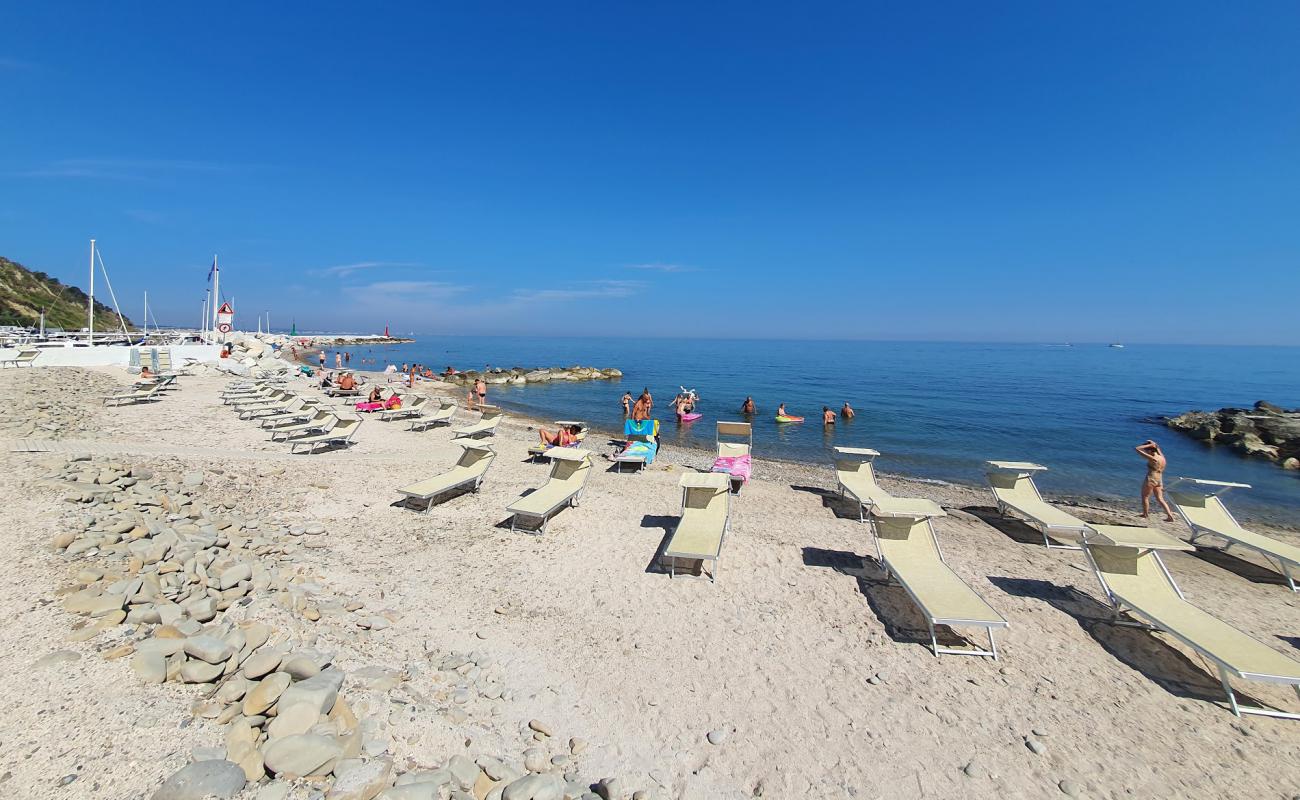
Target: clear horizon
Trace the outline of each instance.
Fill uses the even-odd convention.
[[[235,299],[237,327],[255,330],[259,312],[315,330],[430,330],[422,335],[554,335],[1004,343],[1300,345],[1293,300],[1300,295],[1300,55],[1294,45],[1300,5],[1262,2],[1247,13],[1211,4],[1064,7],[1025,3],[943,9],[818,4],[796,11],[758,5],[506,9],[395,4],[364,11],[341,5],[267,7],[240,2],[213,9],[164,6],[25,6],[0,33],[0,97],[10,122],[0,134],[0,255],[85,289],[89,238],[97,239],[124,314],[139,319],[145,290],[161,323],[196,326],[213,253],[220,255],[223,296]]]

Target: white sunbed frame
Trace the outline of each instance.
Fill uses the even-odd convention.
[[[1175,507],[1192,532],[1191,541],[1194,545],[1201,536],[1214,536],[1225,540],[1227,544],[1222,548],[1225,552],[1235,545],[1245,548],[1257,553],[1270,563],[1275,565],[1286,581],[1288,586],[1292,592],[1300,592],[1291,571],[1291,562],[1279,558],[1249,543],[1228,536],[1220,532],[1196,524],[1185,512],[1181,505],[1175,502]],[[1197,491],[1207,497],[1220,497],[1235,488],[1251,489],[1250,484],[1228,482],[1182,477],[1178,477],[1167,491],[1171,495],[1182,483],[1197,487]],[[1230,520],[1242,528],[1225,504],[1222,504],[1223,510]]]
[[[1039,532],[1047,549],[1078,551],[1084,548],[1080,545],[1063,544],[1053,541],[1050,534],[1053,530],[1075,535],[1081,539],[1086,533],[1087,527],[1086,523],[1078,527],[1051,525],[1041,522],[1022,510],[1009,506],[998,497],[991,480],[993,473],[1014,474],[1018,476],[1028,477],[1035,494],[1040,501],[1047,505],[1053,505],[1043,498],[1033,478],[1034,473],[1047,471],[1048,467],[1028,462],[987,461],[986,480],[993,495],[999,514],[1003,517],[1009,517],[1008,509],[1017,511],[1022,521]]]
[[[13,357],[0,360],[0,367],[12,365],[16,368],[26,365],[30,367],[34,366],[34,362],[40,355],[41,350],[20,349],[20,351]]]
[[[993,628],[1007,628],[1010,624],[1004,619],[998,624],[983,620],[973,620],[935,617],[914,590],[891,570],[885,557],[875,527],[875,516],[918,520],[924,520],[941,562],[951,571],[932,521],[934,516],[947,516],[941,507],[937,514],[918,514],[911,512],[893,512],[875,503],[871,506],[873,539],[876,546],[877,560],[886,577],[901,586],[926,620],[931,641],[931,649],[936,658],[943,654],[990,657],[995,661],[999,659],[993,632]],[[987,651],[975,646],[967,648],[940,647],[937,642],[936,625],[985,628],[989,643]],[[971,593],[979,596],[972,587]]]
[[[337,444],[346,447],[350,445],[355,434],[363,421],[356,417],[355,424],[347,426],[346,433],[336,435],[338,425],[345,420],[336,417],[336,422],[326,431],[319,433],[287,440],[291,447],[291,454],[296,453],[297,446],[304,445],[310,446],[309,454],[315,454],[319,445],[330,445]]]
[[[453,484],[441,488],[435,492],[427,494],[416,494],[397,489],[398,493],[403,495],[408,500],[406,504],[409,508],[411,500],[423,500],[425,504],[421,513],[428,515],[434,505],[434,500],[441,495],[470,485],[470,492],[477,492],[481,486],[491,462],[497,455],[490,445],[478,443],[461,444],[465,451],[474,450],[486,452],[489,463],[478,476]],[[456,465],[459,466],[459,458]]]
[[[731,525],[731,510],[732,494],[729,477],[726,473],[686,473],[679,481],[682,490],[681,501],[681,510],[677,523],[679,527],[685,515],[688,494],[691,489],[712,488],[716,491],[724,490],[725,514],[723,530],[718,542],[717,551],[712,555],[693,553],[672,554],[672,542],[677,532],[676,526],[661,557],[668,560],[670,580],[677,578],[675,569],[678,559],[687,560],[710,561],[711,567],[708,572],[709,583],[716,583],[723,546]],[[716,480],[713,475],[725,476],[726,480],[724,485],[710,486],[711,482]],[[700,579],[704,577],[702,564]]]
[[[576,448],[554,448],[554,450],[571,451],[564,453],[553,453],[552,457],[554,473],[556,459],[564,459],[576,461],[586,460],[588,465],[581,484],[576,491],[567,498],[560,501],[543,513],[519,512],[507,507],[507,511],[511,511],[511,533],[522,531],[539,535],[544,535],[551,519],[565,507],[578,507],[578,501],[584,492],[594,466],[590,452]],[[535,530],[518,526],[518,520],[520,516],[542,520],[540,527]],[[518,499],[515,503],[527,498],[523,496]]]
[[[1088,525],[1090,533],[1082,539],[1082,548],[1109,604],[1115,624],[1165,633],[1214,664],[1231,711],[1237,718],[1244,714],[1294,720],[1300,720],[1300,713],[1239,704],[1230,682],[1229,667],[1212,654],[1199,647],[1176,631],[1160,625],[1141,610],[1125,604],[1113,593],[1093,555],[1089,545],[1120,547],[1132,547],[1139,550],[1149,550],[1161,572],[1179,598],[1185,600],[1183,593],[1160,556],[1159,550],[1192,550],[1192,546],[1154,529],[1119,526]],[[1265,682],[1290,684],[1300,700],[1300,685],[1289,679],[1274,675],[1230,671],[1243,678]],[[1135,541],[1113,538],[1111,534],[1117,530],[1139,532],[1140,539]],[[1134,620],[1121,619],[1120,615],[1126,613],[1139,618]]]

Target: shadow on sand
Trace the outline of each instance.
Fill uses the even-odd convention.
[[[1021,520],[1002,516],[996,507],[980,506],[970,506],[960,509],[964,512],[974,516],[1014,541],[1021,544],[1043,546],[1044,542],[1043,535],[1037,530]]]
[[[795,491],[812,494],[821,498],[823,507],[829,510],[838,518],[859,522],[859,505],[852,499],[842,496],[836,491],[818,487],[791,484],[790,488]]]
[[[1278,585],[1289,588],[1282,574],[1268,567],[1236,556],[1222,549],[1202,546],[1198,544],[1192,554],[1197,558],[1210,564],[1233,573],[1250,582],[1260,584]]]
[[[926,621],[903,587],[888,580],[876,560],[845,551],[829,550],[813,547],[804,547],[801,552],[805,566],[831,569],[839,573],[856,579],[858,589],[866,599],[873,612],[885,627],[886,632],[896,643],[919,644],[930,648],[929,628]],[[967,647],[972,643],[947,626],[935,626],[936,636],[941,647]]]
[[[990,576],[990,582],[1010,595],[1042,601],[1074,618],[1079,626],[1120,662],[1139,672],[1172,695],[1221,705],[1224,701],[1223,690],[1216,677],[1206,671],[1202,664],[1187,657],[1183,652],[1164,642],[1150,630],[1117,624],[1110,608],[1091,596],[1071,587],[1064,587],[1042,580]],[[1258,705],[1258,701],[1237,690],[1239,701]]]

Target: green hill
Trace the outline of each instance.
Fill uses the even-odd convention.
[[[41,309],[45,310],[47,327],[58,327],[75,331],[86,327],[87,297],[83,290],[74,286],[68,286],[42,272],[31,270],[0,256],[0,325],[32,326],[37,324]],[[119,329],[119,319],[112,309],[97,300],[95,304],[95,331],[109,331]],[[128,317],[126,323],[129,329],[136,327]]]

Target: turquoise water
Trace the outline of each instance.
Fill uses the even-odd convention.
[[[754,420],[755,451],[761,456],[826,464],[832,445],[870,446],[883,452],[878,467],[892,473],[969,484],[982,484],[984,460],[1031,460],[1051,468],[1038,482],[1045,492],[1082,497],[1134,497],[1145,469],[1132,447],[1150,437],[1160,442],[1170,461],[1168,474],[1250,483],[1254,489],[1233,491],[1228,503],[1243,516],[1300,525],[1300,473],[1284,471],[1267,462],[1246,460],[1223,448],[1212,449],[1163,427],[1156,418],[1189,410],[1249,405],[1262,398],[1287,407],[1300,407],[1300,348],[1269,347],[1049,345],[894,342],[783,342],[607,338],[421,337],[415,344],[353,350],[355,357],[472,369],[485,367],[584,365],[621,368],[622,381],[541,384],[518,387],[490,386],[489,398],[502,406],[551,419],[578,418],[607,431],[621,428],[620,395],[650,387],[666,443],[712,447],[716,419],[738,419],[741,400],[752,394],[760,410]],[[681,384],[700,392],[702,420],[679,425],[667,406]],[[859,416],[826,431],[818,421],[823,404],[836,409],[847,399]],[[798,425],[777,425],[772,418],[779,402],[809,421]]]

